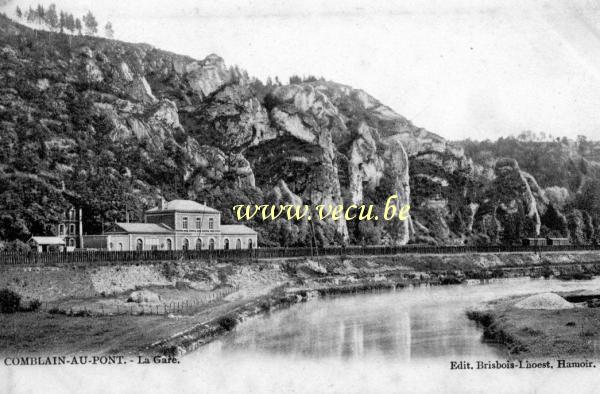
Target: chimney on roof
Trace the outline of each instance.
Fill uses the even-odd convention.
[[[159,210],[163,210],[165,206],[165,201],[163,197],[161,196],[158,202],[158,206],[157,206]]]

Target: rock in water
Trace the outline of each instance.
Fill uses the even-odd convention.
[[[139,291],[135,291],[131,293],[128,299],[128,302],[145,303],[160,303],[160,296],[153,292],[146,290],[141,290]]]
[[[574,308],[574,305],[558,295],[553,293],[544,293],[540,294],[537,294],[526,298],[513,305],[517,308],[522,309],[536,309],[549,310],[570,309]]]

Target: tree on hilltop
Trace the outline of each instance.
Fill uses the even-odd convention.
[[[65,23],[65,27],[72,35],[76,29],[75,22],[74,18],[72,14],[67,14],[66,16]]]
[[[60,33],[64,33],[64,31],[66,28],[66,13],[62,11],[60,11],[59,22]]]
[[[25,14],[26,20],[31,23],[35,21],[37,13],[36,10],[35,10],[30,6],[28,10]]]
[[[23,15],[23,13],[19,6],[17,6],[16,9],[16,15],[18,19],[22,19]]]
[[[40,4],[38,4],[36,12],[36,15],[38,24],[41,24],[45,19],[45,11],[44,7]]]
[[[79,35],[82,35],[82,24],[80,19],[78,18],[76,18],[74,24],[75,28],[78,32]]]
[[[45,13],[43,20],[52,31],[57,29],[59,26],[59,20],[55,4],[51,4],[48,9]]]
[[[114,36],[114,30],[111,22],[109,20],[105,26],[105,36],[108,38],[113,38]]]
[[[86,34],[89,35],[94,35],[97,33],[98,23],[94,15],[89,11],[88,12],[84,17],[83,15],[83,22],[86,28]]]
[[[71,47],[72,43],[72,35],[76,29],[76,25],[75,20],[72,14],[68,13],[65,13],[65,15],[64,28],[70,32],[70,33],[69,37],[68,35],[69,47]]]

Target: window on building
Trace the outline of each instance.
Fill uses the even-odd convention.
[[[143,240],[141,239],[137,239],[136,244],[136,250],[139,251],[143,251]]]
[[[195,221],[196,221],[196,229],[200,230],[201,228],[201,218],[199,217],[197,217]]]
[[[182,249],[185,251],[189,250],[189,240],[187,239],[185,239],[183,240]]]
[[[230,240],[226,239],[224,241],[224,249],[227,250],[229,249],[229,241]]]
[[[151,250],[153,251],[157,251],[158,249],[158,245],[156,244],[152,244],[151,246]]]
[[[75,211],[72,207],[68,212],[68,216],[69,220],[75,220]]]
[[[210,250],[214,250],[215,248],[215,243],[214,239],[211,238],[209,241],[209,248]]]
[[[202,248],[202,239],[198,238],[196,242],[196,250],[201,250]]]
[[[166,249],[168,250],[172,250],[172,243],[171,239],[167,239],[166,242]]]
[[[242,244],[240,239],[237,239],[236,242],[236,249],[240,249],[242,248]]]
[[[70,235],[74,235],[75,233],[75,224],[70,224],[69,227],[69,233]]]
[[[119,251],[123,251],[123,244],[121,243],[117,244],[119,245]]]
[[[248,249],[253,249],[253,241],[254,240],[250,239],[248,241]]]
[[[188,219],[187,217],[183,217],[182,220],[182,228],[185,230],[189,229],[188,228]]]
[[[114,247],[114,245],[111,241],[111,243],[109,243],[109,250],[112,251]]]
[[[65,232],[65,225],[63,224],[59,224],[58,229],[58,234],[59,236],[66,235]]]
[[[69,238],[69,246],[71,247],[75,247],[75,239],[71,238],[70,240]]]
[[[210,218],[208,223],[208,227],[210,230],[214,229],[214,219],[212,218]]]

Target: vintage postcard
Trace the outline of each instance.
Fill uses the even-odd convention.
[[[600,375],[600,2],[588,0],[339,0],[0,0],[0,393],[511,393],[598,392]]]

